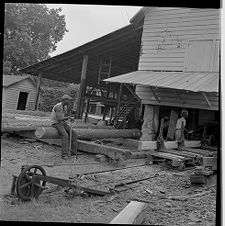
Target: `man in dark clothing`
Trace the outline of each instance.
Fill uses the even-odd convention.
[[[52,126],[56,128],[61,137],[62,143],[62,159],[66,160],[68,159],[69,149],[69,148],[70,126],[68,125],[66,121],[68,120],[72,120],[75,119],[71,116],[66,116],[67,112],[67,108],[72,98],[68,95],[63,95],[62,100],[62,101],[54,106],[52,110],[51,116]],[[76,152],[77,148],[77,136],[76,132],[72,130],[72,143],[71,147],[73,152]]]

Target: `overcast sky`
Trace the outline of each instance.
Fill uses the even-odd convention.
[[[129,24],[129,20],[138,12],[141,7],[135,6],[119,6],[97,5],[93,5],[63,4],[46,4],[48,8],[62,8],[61,14],[65,15],[66,26],[69,31],[64,35],[63,39],[57,45],[57,50],[49,55],[54,56],[70,50],[86,43],[109,33]]]

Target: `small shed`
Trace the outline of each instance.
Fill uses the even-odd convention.
[[[3,75],[3,79],[2,100],[2,109],[9,108],[7,109],[22,110],[34,110],[35,108],[36,92],[36,85],[30,76],[23,76],[7,75]]]

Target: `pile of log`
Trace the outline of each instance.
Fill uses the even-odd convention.
[[[113,160],[118,161],[123,165],[125,160],[130,157],[131,154],[129,150],[124,149],[101,144],[96,144],[95,141],[107,138],[139,138],[141,135],[141,131],[137,129],[116,129],[111,126],[101,125],[95,125],[91,123],[85,122],[77,118],[72,125],[74,131],[76,132],[78,140],[78,150],[90,153],[97,154],[102,154]],[[23,137],[32,139],[44,142],[51,144],[61,145],[61,140],[59,135],[57,129],[51,126],[51,122],[49,117],[43,116],[15,114],[4,112],[2,115],[1,133],[2,132],[14,133]]]

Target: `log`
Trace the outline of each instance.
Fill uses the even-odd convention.
[[[136,129],[128,129],[120,130],[112,129],[114,130],[102,129],[97,129],[99,130],[91,129],[82,129],[78,128],[76,129],[72,129],[77,133],[78,139],[86,140],[90,140],[108,138],[127,137],[139,137],[141,133],[140,130]],[[36,138],[41,139],[55,139],[60,138],[57,130],[53,127],[39,127],[35,132],[35,134]]]
[[[112,224],[140,224],[145,220],[147,204],[142,202],[132,201],[109,223]]]
[[[14,116],[16,117],[2,117],[1,132],[7,132],[22,131],[35,130],[40,127],[51,127],[52,122],[48,119],[50,118],[39,117],[31,116],[33,117],[27,116],[29,117],[20,117]],[[114,129],[114,127],[110,126],[101,126],[95,125],[91,123],[86,123],[80,120],[76,119],[73,124],[72,123],[73,128],[78,128],[97,129]]]

